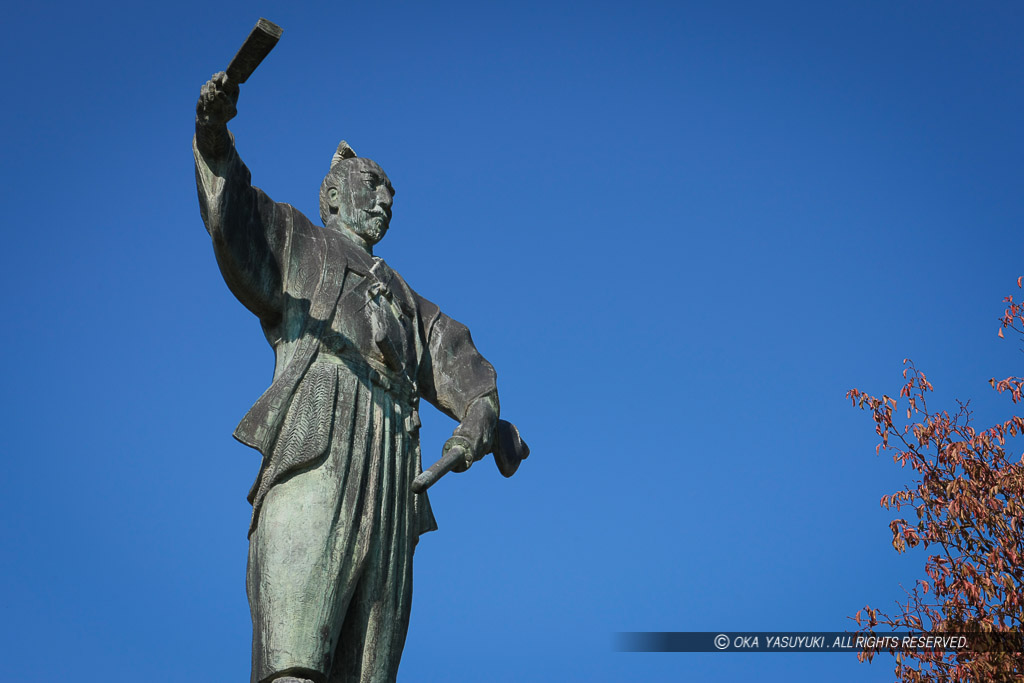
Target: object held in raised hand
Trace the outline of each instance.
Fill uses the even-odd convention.
[[[277,43],[281,36],[283,31],[281,27],[261,17],[225,71],[229,78],[236,84],[244,83]]]

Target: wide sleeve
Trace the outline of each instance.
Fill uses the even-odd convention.
[[[500,410],[496,385],[496,371],[475,347],[469,329],[464,325],[444,314],[432,303],[418,296],[425,343],[417,381],[423,398],[460,423],[454,433],[470,440],[477,456],[481,457],[490,450],[494,429]]]
[[[194,140],[193,147],[195,161],[197,189],[202,218],[211,237],[218,264],[225,281],[238,300],[266,324],[273,324],[281,317],[283,271],[290,236],[291,214],[287,205],[278,205],[259,189],[251,186],[251,175],[232,144],[228,152],[214,159],[204,155]]]

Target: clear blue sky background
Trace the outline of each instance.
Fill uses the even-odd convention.
[[[1011,407],[988,388],[988,377],[1021,373],[1020,342],[995,337],[1002,301],[1020,273],[1024,7],[1014,2],[641,2],[361,3],[325,2],[23,3],[6,10],[3,161],[4,431],[0,505],[0,645],[6,679],[36,681],[247,681],[251,630],[244,588],[248,491],[259,456],[231,439],[231,429],[271,380],[272,356],[256,322],[223,285],[198,213],[189,145],[200,84],[226,64],[260,15],[285,27],[281,43],[243,88],[233,130],[256,185],[314,217],[320,180],[341,137],[386,168],[398,191],[391,232],[377,251],[418,290],[471,327],[478,346],[498,369],[504,416],[519,424],[534,453],[513,480],[502,479],[489,461],[442,481],[431,493],[441,531],[423,537],[417,553],[412,621],[400,681],[890,681],[891,661],[859,664],[849,655],[630,654],[614,652],[612,633],[633,630],[844,630],[864,603],[887,607],[921,574],[924,555],[896,556],[878,499],[909,476],[875,453],[872,423],[843,399],[848,388],[895,393],[904,356],[913,357],[937,386],[936,406],[971,397],[982,423],[1009,416]],[[424,459],[432,460],[454,424],[431,412],[424,428]]]

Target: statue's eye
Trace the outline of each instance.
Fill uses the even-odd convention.
[[[375,187],[375,183],[373,179],[368,178],[364,178],[363,183],[364,181],[364,184],[367,188],[372,189]]]

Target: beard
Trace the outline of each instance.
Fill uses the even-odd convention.
[[[379,242],[387,232],[388,228],[388,223],[387,219],[379,217],[369,217],[365,220],[361,221],[357,224],[352,226],[354,232],[366,242],[373,245]]]

